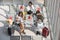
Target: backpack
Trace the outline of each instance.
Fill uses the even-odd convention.
[[[42,36],[47,37],[49,35],[49,31],[47,27],[44,27],[42,30]]]

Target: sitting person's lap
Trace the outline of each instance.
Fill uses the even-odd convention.
[[[20,30],[19,24],[18,24],[14,22],[12,29],[13,29],[19,32]]]

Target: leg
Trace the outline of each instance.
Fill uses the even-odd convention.
[[[24,24],[22,23],[20,23],[20,33],[24,33],[25,35],[24,28]]]

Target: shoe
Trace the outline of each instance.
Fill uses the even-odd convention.
[[[40,35],[40,31],[39,33],[37,30],[36,35]]]
[[[25,34],[26,34],[23,29],[22,33]]]

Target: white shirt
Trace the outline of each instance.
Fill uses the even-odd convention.
[[[37,23],[37,28],[40,29],[41,27],[41,30],[44,26],[42,22],[41,23]]]
[[[35,10],[35,9],[33,5],[31,7],[29,6],[26,7],[27,11],[31,10],[31,12],[32,10],[34,14]]]
[[[42,34],[42,30],[44,26],[42,22],[41,23],[37,23],[37,27],[36,31],[40,31]]]
[[[22,17],[21,17],[17,15],[16,18],[18,18],[18,21],[15,23],[19,23],[24,22]]]

